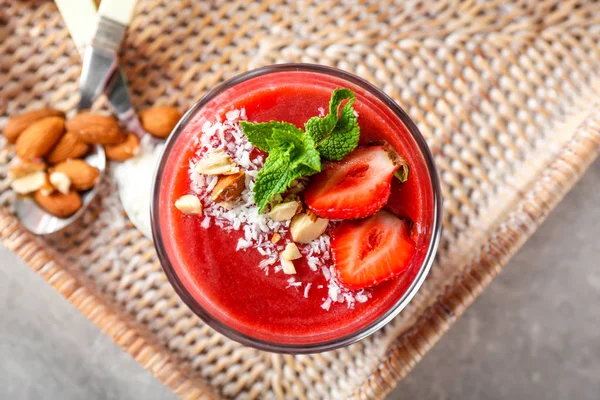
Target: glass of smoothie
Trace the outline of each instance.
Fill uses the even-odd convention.
[[[177,125],[166,144],[155,175],[151,212],[154,243],[163,269],[176,292],[195,314],[217,331],[242,344],[268,351],[298,354],[328,351],[359,341],[386,325],[406,307],[422,284],[432,264],[440,238],[441,222],[441,191],[431,152],[415,124],[389,96],[358,76],[330,67],[306,64],[281,64],[250,71],[219,85],[194,104]],[[284,193],[273,196],[262,211],[255,203],[257,177],[271,155],[249,141],[243,123],[282,122],[296,126],[301,136],[308,119],[326,116],[335,89],[349,89],[353,94],[353,110],[345,122],[356,122],[361,130],[357,147],[340,161],[322,160],[322,171],[293,181]]]

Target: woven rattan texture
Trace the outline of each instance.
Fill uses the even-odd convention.
[[[443,235],[438,258],[423,288],[405,311],[384,330],[349,348],[319,355],[291,356],[267,354],[232,343],[201,323],[177,298],[161,270],[152,245],[126,220],[113,182],[105,179],[100,197],[77,225],[64,232],[41,240],[25,232],[10,214],[14,200],[6,176],[7,165],[14,156],[11,148],[2,143],[0,157],[0,227],[0,238],[121,346],[182,397],[269,398],[315,398],[381,397],[403,377],[492,279],[594,159],[600,145],[597,103],[600,71],[600,2],[594,1],[364,1],[193,1],[139,0],[120,60],[128,77],[135,107],[168,104],[184,109],[218,83],[248,69],[279,62],[310,62],[335,66],[364,77],[394,97],[418,125],[432,149],[443,185],[444,206]],[[50,106],[73,111],[76,104],[80,58],[52,1],[0,1],[0,113],[3,119],[16,112]],[[107,110],[106,102],[98,102],[98,110]]]

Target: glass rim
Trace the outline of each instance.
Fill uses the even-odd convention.
[[[336,68],[315,64],[289,63],[266,66],[240,74],[218,85],[193,104],[176,125],[164,146],[154,173],[150,209],[152,233],[154,244],[160,264],[175,291],[192,312],[212,328],[227,337],[244,345],[270,352],[293,354],[306,354],[330,351],[353,344],[369,336],[383,327],[399,314],[411,301],[422,285],[433,263],[441,237],[442,199],[440,183],[432,154],[424,138],[415,124],[406,113],[393,99],[371,83],[351,73]],[[159,219],[159,207],[160,183],[169,154],[179,136],[197,113],[210,101],[227,90],[243,82],[268,74],[294,71],[313,72],[340,78],[361,87],[381,101],[401,120],[415,140],[427,167],[432,185],[433,197],[433,226],[430,240],[425,258],[410,286],[398,300],[376,320],[356,331],[341,337],[314,343],[296,343],[292,344],[272,342],[256,338],[241,332],[215,317],[197,302],[181,282],[170,261],[162,239],[162,235]]]

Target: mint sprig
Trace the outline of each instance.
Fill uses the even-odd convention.
[[[303,176],[309,176],[321,171],[321,158],[328,160],[340,160],[355,149],[358,143],[360,131],[353,106],[355,99],[354,93],[346,88],[334,90],[329,105],[329,114],[323,117],[312,117],[306,122],[304,131],[289,123],[275,121],[259,123],[244,121],[240,123],[242,131],[253,145],[261,150],[269,153],[264,165],[257,175],[253,191],[256,203],[261,213],[273,196],[285,192],[293,181]],[[346,100],[340,112],[340,106]]]
[[[240,124],[243,132],[246,136],[251,144],[261,150],[266,152],[270,152],[270,147],[268,142],[272,137],[274,130],[281,130],[293,132],[300,136],[304,132],[291,123],[274,121],[261,123],[254,123],[246,121],[241,121]]]
[[[353,150],[357,146],[360,135],[360,129],[357,123],[357,118],[353,106],[355,99],[354,94],[349,88],[335,89],[329,104],[329,115],[322,117],[312,117],[305,125],[306,132],[318,143],[318,149],[321,156],[327,160],[335,161],[340,160]],[[348,100],[339,113],[339,108],[344,100]]]
[[[356,148],[360,137],[360,129],[357,123],[357,117],[352,106],[354,102],[354,96],[343,107],[334,127],[328,135],[319,143],[318,150],[322,157],[328,160],[335,161],[340,160]]]

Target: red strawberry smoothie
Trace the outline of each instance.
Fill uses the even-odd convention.
[[[408,289],[420,270],[432,241],[435,203],[430,173],[418,145],[399,117],[378,98],[361,87],[339,78],[319,73],[286,71],[256,77],[233,86],[214,97],[192,117],[171,146],[161,179],[158,206],[155,221],[160,227],[158,238],[162,243],[168,261],[181,286],[189,295],[188,303],[195,302],[213,318],[237,332],[264,341],[290,345],[322,343],[350,335],[370,325],[394,306]],[[304,297],[303,288],[289,288],[289,276],[281,272],[265,274],[257,265],[265,258],[252,248],[236,251],[236,242],[244,234],[240,231],[226,231],[213,224],[207,228],[201,226],[202,216],[184,215],[173,206],[178,198],[190,192],[190,160],[197,148],[196,143],[205,122],[225,117],[227,112],[244,108],[249,121],[264,122],[273,120],[290,122],[301,128],[308,119],[319,114],[321,108],[327,109],[332,90],[342,87],[350,88],[356,95],[355,107],[361,132],[360,146],[373,141],[386,141],[410,164],[410,176],[404,184],[393,178],[390,199],[384,209],[399,217],[410,219],[414,224],[411,235],[417,247],[404,274],[369,289],[370,297],[365,303],[356,302],[351,309],[345,304],[333,304],[327,311],[321,306],[327,295],[327,283],[322,274],[311,271],[304,258],[295,261],[297,273],[295,279],[311,286],[308,296]]]

